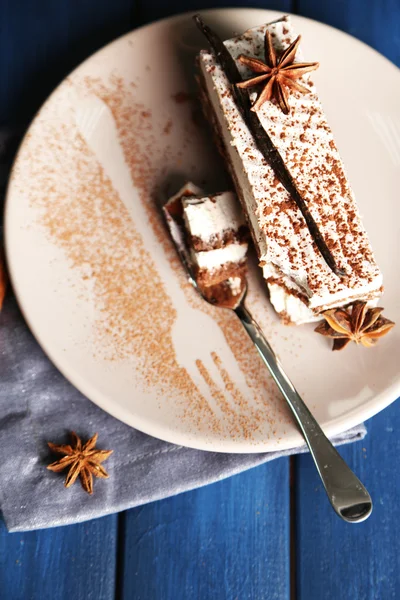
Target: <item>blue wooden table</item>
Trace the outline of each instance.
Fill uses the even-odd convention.
[[[340,450],[370,490],[375,502],[373,517],[362,525],[350,526],[340,521],[331,511],[309,456],[278,460],[214,485],[123,513],[78,525],[22,534],[9,534],[0,520],[0,598],[14,600],[85,600],[108,600],[113,598],[151,600],[253,600],[298,598],[304,600],[387,600],[400,598],[400,523],[397,510],[400,504],[400,403],[390,407],[367,424],[369,433],[365,441]],[[172,0],[168,3],[151,0],[1,0],[0,5],[0,120],[2,125],[24,128],[36,110],[52,89],[69,71],[92,52],[119,35],[145,22],[185,10],[236,4],[235,0]],[[400,66],[400,0],[395,0],[255,0],[249,5],[297,13],[323,21],[346,31],[367,42]]]

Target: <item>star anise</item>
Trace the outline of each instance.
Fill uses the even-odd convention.
[[[395,324],[381,315],[383,308],[378,307],[374,308],[368,308],[366,303],[358,301],[346,308],[339,308],[326,311],[322,314],[325,320],[319,324],[315,330],[316,332],[333,339],[333,350],[340,350],[346,347],[351,340],[366,347],[372,347],[377,343],[378,339],[386,335]]]
[[[76,480],[79,475],[82,486],[87,493],[93,494],[93,476],[100,478],[108,478],[109,476],[104,468],[100,463],[108,459],[114,450],[99,450],[95,448],[98,437],[97,433],[83,445],[80,438],[75,432],[71,432],[72,445],[58,445],[48,442],[48,446],[55,453],[66,455],[58,461],[47,466],[48,469],[54,472],[59,472],[68,467],[70,468],[65,481],[65,487],[70,487]]]
[[[295,56],[302,36],[298,36],[296,39],[278,58],[272,42],[270,31],[266,29],[264,42],[265,50],[265,62],[253,57],[248,56],[241,54],[237,59],[258,75],[236,85],[241,88],[249,88],[262,83],[264,86],[251,110],[256,111],[267,101],[275,98],[284,114],[289,114],[290,110],[286,88],[288,88],[303,93],[311,91],[296,80],[305,74],[318,68],[320,64],[316,62],[310,63],[294,63]]]

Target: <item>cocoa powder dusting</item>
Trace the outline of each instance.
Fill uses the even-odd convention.
[[[146,123],[146,130],[143,124],[138,123],[134,113],[143,110],[143,106],[138,107],[133,95],[120,78],[112,77],[106,86],[95,81],[86,79],[85,83],[108,105],[115,119],[126,161],[130,168],[133,181],[140,195],[141,200],[146,209],[150,223],[172,266],[181,281],[188,300],[193,307],[210,315],[219,325],[245,377],[248,387],[253,390],[256,401],[264,411],[264,421],[273,418],[265,414],[265,409],[275,414],[279,403],[274,385],[251,341],[243,333],[243,329],[236,316],[227,311],[210,306],[195,294],[182,276],[182,266],[165,228],[160,211],[156,203],[160,196],[163,181],[159,174],[165,174],[168,168],[174,170],[176,158],[171,147],[160,149],[157,128],[154,132],[151,120]],[[269,398],[266,402],[265,389],[270,390]],[[193,135],[189,129],[188,136]],[[263,427],[261,420],[258,426]]]
[[[171,118],[166,123],[163,129],[164,134],[168,135],[171,131],[173,123]]]
[[[36,146],[34,159],[30,160],[31,203],[40,210],[40,221],[50,239],[63,250],[71,266],[79,272],[82,282],[89,285],[96,311],[95,334],[99,357],[108,361],[133,360],[145,386],[160,394],[160,402],[172,396],[175,405],[181,396],[179,414],[193,429],[213,432],[230,437],[249,439],[268,422],[273,426],[280,414],[285,419],[275,387],[265,368],[234,314],[208,305],[193,293],[183,275],[182,267],[166,231],[159,209],[159,202],[166,173],[174,170],[179,154],[167,145],[158,143],[159,132],[170,133],[170,120],[155,125],[151,111],[134,99],[135,90],[115,75],[106,82],[87,78],[77,83],[103,100],[112,112],[122,149],[135,187],[146,210],[149,222],[178,278],[188,301],[193,307],[210,315],[220,326],[242,372],[253,397],[251,404],[235,386],[216,353],[212,357],[225,385],[225,390],[220,391],[200,360],[197,366],[223,416],[222,421],[198,389],[187,372],[177,361],[172,338],[172,328],[177,316],[169,297],[158,274],[156,266],[119,195],[73,124],[57,124],[48,118],[46,125],[46,136],[43,140],[43,156],[49,153],[63,158],[44,169],[43,160],[37,159],[41,149]]]

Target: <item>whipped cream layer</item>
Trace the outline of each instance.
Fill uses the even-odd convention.
[[[268,283],[268,287],[270,300],[276,311],[281,317],[286,324],[296,324],[298,325],[321,320],[319,316],[315,315],[312,311],[300,297],[289,292],[282,285],[274,283]]]
[[[346,304],[356,299],[370,300],[380,296],[382,288],[382,276],[376,263],[336,146],[313,83],[308,76],[303,76],[303,82],[311,91],[305,94],[289,91],[290,114],[286,116],[274,102],[266,102],[257,113],[264,128],[277,148],[292,175],[339,267],[345,269],[346,277],[341,279],[332,272],[316,247],[306,224],[296,204],[280,183],[257,147],[234,102],[227,77],[211,52],[202,50],[199,59],[202,83],[215,128],[240,198],[246,211],[265,277],[270,287],[271,300],[277,310],[294,323],[309,321],[325,309]],[[264,36],[266,28],[270,30],[275,48],[280,54],[296,37],[289,18],[285,17],[279,21],[253,29],[224,43],[235,60],[241,54],[264,59]],[[243,65],[236,61],[244,80],[255,75]],[[299,51],[295,61],[301,61],[302,57]]]
[[[203,242],[203,245],[216,245],[218,242],[223,243],[224,234],[231,234],[231,237],[237,235],[241,227],[245,225],[245,218],[239,202],[233,192],[228,191],[218,194],[200,198],[183,198],[182,203],[186,227],[191,236],[194,240]]]
[[[247,251],[247,244],[232,243],[222,248],[211,249],[206,251],[195,252],[192,248],[191,253],[191,257],[194,263],[201,269],[205,269],[211,271],[218,269],[228,263],[242,263],[245,259]]]

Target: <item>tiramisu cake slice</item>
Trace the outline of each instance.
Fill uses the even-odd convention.
[[[231,174],[250,226],[272,303],[285,322],[298,324],[320,319],[321,313],[333,308],[346,306],[359,300],[374,305],[382,292],[382,275],[377,265],[330,128],[309,73],[317,67],[318,63],[303,63],[299,46],[290,19],[286,16],[278,21],[252,29],[219,45],[220,41],[197,17],[198,23],[214,50],[202,50],[199,56],[200,78],[203,104]]]
[[[181,227],[194,276],[203,293],[209,299],[216,294],[221,295],[229,292],[229,296],[239,294],[243,287],[246,268],[246,256],[248,248],[248,229],[245,223],[243,212],[235,194],[229,191],[206,196],[201,189],[188,182],[167,202],[164,210],[167,214],[172,234],[171,217],[173,217],[175,226]]]

